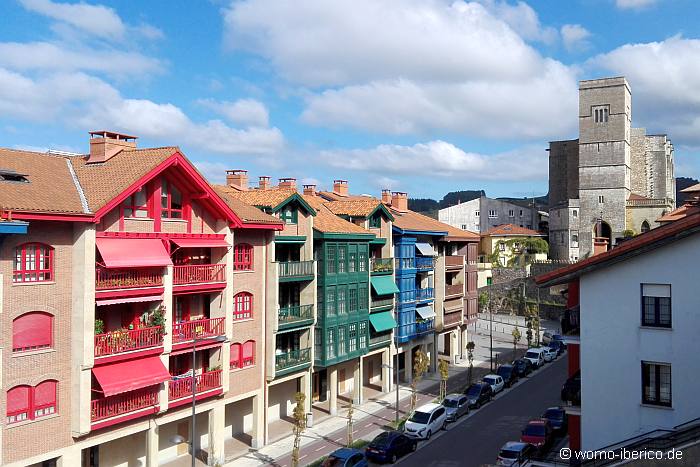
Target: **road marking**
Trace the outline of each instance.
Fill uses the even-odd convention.
[[[304,456],[300,456],[299,459],[299,460],[303,460],[302,459],[307,457],[307,455],[302,455]]]
[[[326,446],[322,446],[320,447],[313,452],[318,452],[326,448],[324,447]]]
[[[364,428],[368,428],[372,426],[373,424],[374,423],[369,423],[367,424],[366,424]]]

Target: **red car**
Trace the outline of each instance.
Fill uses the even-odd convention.
[[[521,435],[521,441],[527,443],[534,445],[538,450],[540,452],[544,452],[551,444],[553,440],[553,431],[548,420],[540,419],[531,420],[526,426]]]

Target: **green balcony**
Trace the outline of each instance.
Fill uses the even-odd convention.
[[[390,344],[392,339],[392,331],[380,334],[376,334],[372,333],[369,340],[369,346],[370,350],[374,350],[378,348],[384,347]]]
[[[278,263],[279,280],[280,282],[293,281],[308,281],[314,279],[314,261],[286,261]]]
[[[312,325],[314,321],[314,304],[309,304],[307,305],[291,306],[281,307],[278,312],[278,330],[284,330],[297,327],[304,327]]]
[[[387,274],[391,274],[393,271],[393,266],[394,258],[371,258],[371,273],[375,275]]]
[[[309,367],[311,362],[311,355],[309,347],[304,349],[297,349],[284,353],[275,355],[275,368],[277,377],[291,373]]]
[[[389,296],[389,298],[378,298],[372,297],[371,302],[371,309],[374,310],[389,308],[393,307],[393,296]]]

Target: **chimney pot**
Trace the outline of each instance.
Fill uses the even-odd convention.
[[[247,170],[240,170],[226,170],[226,183],[227,185],[238,189],[244,191],[248,190],[248,174]]]
[[[90,154],[87,160],[88,163],[98,163],[107,161],[125,149],[136,149],[136,138],[138,137],[119,133],[101,130],[102,131],[90,131]]]
[[[296,179],[291,177],[286,177],[288,178],[280,178],[279,181],[279,187],[282,188],[292,189],[296,189]]]
[[[259,179],[259,184],[258,188],[261,190],[266,190],[270,188],[270,177],[268,176],[260,176]]]
[[[401,212],[408,212],[408,198],[406,192],[393,192],[392,195],[391,205],[396,211]]]
[[[316,185],[314,184],[307,184],[303,185],[303,194],[305,195],[314,196],[316,192]]]
[[[336,179],[333,183],[333,192],[338,195],[344,197],[348,196],[349,192],[348,180]]]
[[[383,189],[381,195],[381,199],[382,203],[389,205],[391,205],[392,198],[391,191],[392,190],[387,189]]]

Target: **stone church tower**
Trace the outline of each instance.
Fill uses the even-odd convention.
[[[673,170],[673,147],[666,135],[646,135],[644,129],[631,129],[631,89],[624,77],[585,80],[579,83],[579,139],[550,142],[550,256],[555,259],[575,260],[591,255],[594,236],[599,235],[606,238],[611,246],[627,229],[637,234],[659,225],[655,220],[666,212],[675,208],[675,180]],[[596,226],[600,220],[600,232],[596,233]]]

